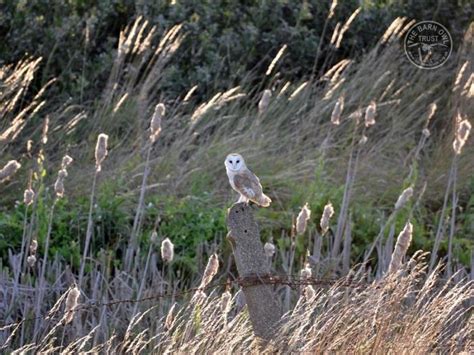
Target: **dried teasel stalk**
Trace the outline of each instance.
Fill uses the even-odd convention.
[[[264,251],[267,258],[271,259],[275,253],[276,248],[274,244],[271,242],[266,242],[264,246]]]
[[[299,236],[300,235],[305,233],[307,227],[307,223],[310,218],[311,214],[308,203],[306,203],[298,214],[296,222],[296,232]]]
[[[80,292],[77,286],[73,286],[68,293],[66,300],[65,310],[65,314],[64,323],[66,324],[70,323],[73,319],[74,317],[75,311],[78,305],[78,301],[80,294]]]
[[[406,204],[410,199],[413,195],[413,189],[410,185],[410,187],[406,188],[398,198],[396,203],[395,204],[395,210],[398,210],[405,206]]]
[[[365,116],[365,126],[367,127],[371,126],[375,124],[376,106],[376,105],[375,101],[371,101],[371,102],[366,109]]]
[[[331,202],[327,202],[329,203],[325,205],[323,212],[320,222],[320,226],[322,231],[322,234],[325,234],[329,228],[329,224],[330,220],[334,213],[334,209]]]
[[[153,144],[157,139],[161,131],[161,122],[166,112],[166,108],[164,104],[163,103],[159,103],[155,108],[155,110],[150,123],[150,139]]]
[[[219,262],[217,254],[212,254],[209,259],[206,267],[201,281],[200,288],[204,288],[212,281],[213,277],[217,274],[219,265]]]
[[[259,115],[263,115],[267,110],[269,106],[272,95],[272,94],[271,90],[267,89],[263,91],[263,93],[261,98],[258,104],[258,111]]]
[[[99,134],[95,150],[96,167],[96,171],[99,172],[101,171],[101,165],[105,159],[108,153],[107,149],[108,139],[108,135],[102,133],[100,134]]]
[[[7,163],[0,171],[0,182],[2,182],[13,176],[18,170],[21,166],[22,165],[15,160],[11,160],[7,162]]]
[[[389,267],[389,273],[393,273],[400,269],[404,257],[410,245],[412,238],[412,234],[413,228],[412,224],[408,221],[404,228],[398,236],[394,251],[393,250],[391,261]]]
[[[339,125],[340,123],[341,116],[343,111],[344,103],[344,97],[342,94],[337,101],[332,112],[331,119],[331,123],[335,125]]]
[[[164,262],[170,263],[173,260],[174,256],[174,246],[172,242],[171,242],[169,238],[167,238],[162,241],[161,248],[161,256]]]

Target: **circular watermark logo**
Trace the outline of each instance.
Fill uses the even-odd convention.
[[[434,69],[439,67],[447,61],[452,51],[452,39],[450,34],[444,26],[434,21],[423,21],[415,24],[409,29],[405,37],[404,44],[405,52],[411,63],[420,68],[425,69]]]

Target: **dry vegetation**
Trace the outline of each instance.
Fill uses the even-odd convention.
[[[178,25],[156,40],[155,30],[141,17],[122,33],[111,75],[97,108],[71,107],[51,115],[42,127],[41,143],[29,144],[21,163],[32,170],[24,194],[25,215],[21,250],[10,250],[9,260],[0,260],[0,350],[7,352],[103,352],[107,353],[172,352],[223,353],[252,351],[271,352],[364,352],[453,353],[473,351],[473,270],[458,262],[452,247],[456,234],[456,207],[474,168],[473,147],[467,143],[474,110],[472,70],[473,27],[467,30],[463,45],[449,63],[435,71],[422,71],[406,63],[399,41],[410,21],[397,18],[374,48],[359,61],[344,60],[304,83],[283,82],[276,70],[285,48],[276,56],[259,87],[249,87],[245,82],[194,106],[191,90],[175,100],[157,92],[163,71],[185,35]],[[223,175],[223,156],[236,149],[256,168],[277,209],[291,196],[293,186],[308,184],[321,163],[327,180],[344,187],[336,212],[329,202],[319,216],[304,206],[285,242],[266,241],[265,251],[274,272],[289,277],[292,286],[275,284],[275,294],[285,314],[273,340],[266,344],[254,337],[244,300],[224,238],[201,245],[197,265],[204,275],[192,275],[184,282],[183,269],[173,263],[175,252],[171,241],[156,228],[145,243],[138,242],[143,232],[146,195],[161,189],[173,194],[185,194],[198,174],[210,179]],[[119,176],[126,176],[124,189],[135,206],[133,224],[118,268],[116,256],[104,250],[94,254],[90,251],[94,232],[93,208],[100,181]],[[18,113],[16,106],[41,60],[28,59],[16,66],[1,67],[0,118],[0,152],[9,151],[43,102],[43,89]],[[78,271],[56,253],[48,258],[56,203],[69,193],[73,199],[91,189],[87,229],[79,242],[83,251]],[[381,218],[379,230],[361,256],[351,258],[353,224],[350,207],[354,199],[378,195],[382,193],[394,206]],[[410,222],[421,204],[441,200],[439,221],[432,221],[435,241],[432,255],[417,251],[413,257],[406,256],[411,240],[417,237]],[[59,172],[52,191],[45,190],[41,172],[48,151]],[[51,200],[42,246],[37,243],[38,205]],[[14,163],[0,171],[0,181],[13,189],[21,183],[12,178],[24,168]],[[48,136],[67,136],[84,137],[66,152],[56,139],[48,144]],[[221,201],[229,200],[227,182],[219,177],[215,193]],[[438,260],[437,248],[443,238],[450,241],[446,260]],[[272,224],[271,212],[259,215],[262,228]],[[296,239],[304,240],[305,258],[296,251]],[[404,230],[396,230],[395,219],[406,215]],[[97,139],[94,167],[87,161],[95,152],[89,147]],[[309,220],[317,220],[321,228],[308,229]],[[74,169],[91,173],[67,175]],[[132,145],[140,152],[129,152]]]

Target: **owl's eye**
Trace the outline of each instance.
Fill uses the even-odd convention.
[[[229,163],[232,164],[233,163],[232,160],[229,160]]]
[[[237,160],[236,163],[240,163],[240,160]]]

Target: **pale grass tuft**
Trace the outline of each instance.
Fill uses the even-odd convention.
[[[310,218],[311,214],[308,203],[306,203],[298,214],[296,222],[296,232],[299,236],[300,235],[305,233],[307,227],[307,223]]]
[[[166,112],[166,109],[164,104],[163,103],[159,103],[156,107],[150,123],[150,133],[151,131],[150,138],[151,142],[154,143],[157,139],[161,131],[161,122]]]
[[[304,82],[299,86],[297,88],[290,96],[288,100],[291,101],[295,99],[304,89],[308,84],[308,81],[307,81],[305,82]]]
[[[375,101],[372,101],[368,106],[365,113],[365,126],[367,127],[371,126],[375,124],[376,106],[376,105]]]
[[[333,0],[331,3],[329,12],[328,17],[328,19],[330,19],[334,16],[336,7],[337,7],[337,0]]]
[[[260,100],[258,104],[258,109],[259,115],[263,115],[268,109],[272,94],[271,90],[267,89],[265,89]]]
[[[21,166],[22,165],[15,160],[11,160],[7,162],[7,163],[0,171],[0,182],[2,182],[13,176]]]
[[[323,234],[325,234],[329,228],[329,224],[330,220],[334,213],[334,209],[332,204],[333,203],[329,202],[325,206],[323,212],[320,222],[320,226]]]
[[[344,103],[344,97],[342,94],[337,101],[332,112],[331,119],[331,123],[335,125],[339,125],[340,123],[341,115],[343,111]]]
[[[338,34],[338,36],[335,45],[336,48],[339,48],[342,42],[342,40],[346,31],[350,28],[350,26],[360,12],[361,10],[360,6],[359,8],[358,8],[354,11],[342,27]]]
[[[407,222],[404,228],[398,236],[395,248],[393,252],[388,272],[391,273],[395,272],[400,269],[404,257],[411,243],[413,227],[411,223]]]
[[[200,288],[204,288],[212,281],[213,277],[217,274],[219,265],[219,262],[217,254],[212,254],[209,259],[206,267],[201,281]]]
[[[162,242],[161,247],[161,256],[163,260],[164,261],[168,263],[172,262],[172,261],[174,257],[174,246],[172,242],[171,242],[169,238],[167,238]]]
[[[95,151],[96,167],[96,171],[99,172],[101,171],[101,165],[105,159],[108,153],[107,148],[108,139],[108,135],[107,135],[103,133],[99,134],[97,142]]]
[[[267,258],[271,259],[275,253],[275,249],[276,249],[274,244],[270,242],[266,242],[264,246],[264,251]]]
[[[78,305],[78,301],[80,294],[80,292],[76,285],[74,287],[70,289],[67,296],[65,306],[65,314],[64,323],[66,324],[70,323],[73,319],[74,317],[75,311]]]
[[[411,187],[407,187],[398,198],[396,203],[395,204],[395,210],[399,210],[400,209],[409,201],[413,194],[413,188]]]

